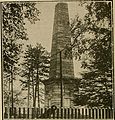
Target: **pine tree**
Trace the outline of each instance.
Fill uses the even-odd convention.
[[[24,56],[23,68],[22,75],[23,78],[27,78],[22,80],[21,81],[23,86],[28,89],[28,104],[29,106],[30,92],[30,88],[32,88],[32,92],[33,100],[33,107],[36,107],[36,103],[38,103],[38,107],[40,107],[40,84],[43,80],[48,78],[49,72],[49,53],[45,50],[46,49],[42,47],[41,44],[38,44],[34,47],[30,46],[32,45],[27,46],[27,49]]]
[[[38,18],[39,12],[36,8],[34,2],[3,2],[2,5],[3,20],[2,23],[2,42],[3,50],[2,48],[3,58],[3,75],[4,79],[3,84],[7,83],[6,87],[7,86],[9,86],[9,92],[10,90],[12,95],[11,99],[12,105],[12,110],[14,106],[13,103],[14,103],[13,99],[14,97],[13,93],[14,89],[13,89],[15,77],[17,73],[18,75],[18,62],[19,60],[22,47],[23,44],[22,43],[23,40],[27,40],[28,39],[25,27],[24,19],[28,19],[31,23],[35,23],[35,21],[39,20]],[[3,87],[3,91],[5,92],[5,87]],[[6,97],[4,93],[4,98],[8,97],[7,96]],[[4,101],[5,103],[7,102],[5,101]]]

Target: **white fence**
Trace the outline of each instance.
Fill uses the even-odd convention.
[[[18,119],[32,119],[36,118],[37,119],[42,119],[40,118],[45,119],[43,118],[48,119],[46,118],[51,119],[113,119],[114,117],[114,110],[112,109],[87,109],[81,108],[83,109],[71,108],[58,108],[54,109],[50,108],[12,108],[14,109],[10,108],[9,111],[7,107],[5,108],[4,117],[5,119],[9,118]]]

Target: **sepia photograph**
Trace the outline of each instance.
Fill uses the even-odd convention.
[[[114,120],[115,99],[114,90],[114,45],[113,2],[112,0],[66,0],[50,0],[46,1],[4,1],[0,2],[1,35],[1,84],[2,116],[2,120],[18,120],[25,119],[23,120],[38,119],[60,119],[103,120]]]

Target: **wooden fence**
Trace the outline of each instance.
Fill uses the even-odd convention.
[[[41,109],[37,108],[36,109],[34,108],[12,108],[14,109],[10,108],[9,110],[6,106],[4,113],[4,118],[8,118],[21,119],[21,118],[24,119],[32,119],[36,118],[39,119],[43,118],[48,119],[46,118],[61,119],[112,119],[115,117],[113,116],[114,110],[112,109],[87,109],[81,108],[83,109],[69,108],[58,108],[54,110],[53,110],[50,108],[39,108]]]

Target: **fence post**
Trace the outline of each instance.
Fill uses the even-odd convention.
[[[85,117],[87,120],[87,107],[85,110]]]
[[[61,106],[61,119],[63,119],[63,108]]]
[[[111,110],[111,119],[115,118],[113,116],[114,114],[113,113],[114,111],[112,107]]]
[[[108,113],[106,108],[105,111],[105,119],[107,119],[108,114],[107,116]]]
[[[47,108],[46,107],[44,111],[45,115],[44,113],[44,118],[48,118],[47,112]],[[40,110],[39,113],[40,117],[41,115],[40,114]]]
[[[68,120],[70,117],[70,109],[68,107]]]
[[[109,120],[111,117],[111,111],[112,110],[108,109],[109,113]]]
[[[27,119],[29,119],[29,108],[27,108]]]
[[[94,109],[92,109],[92,117],[94,120],[95,116],[94,118],[95,113],[94,115]]]
[[[14,113],[13,111],[14,115],[14,118],[17,118],[17,114],[16,107],[14,107]]]
[[[109,111],[110,111],[109,114],[109,119],[113,119],[113,108],[110,108]]]
[[[78,119],[80,119],[80,109],[78,109]]]
[[[71,107],[71,119],[73,119],[73,109]]]
[[[89,119],[91,119],[91,109],[89,107],[88,111],[89,109]]]
[[[101,119],[101,109],[99,109],[99,119]]]
[[[34,114],[34,108],[30,109],[32,110],[32,114],[31,118],[33,119],[34,117],[35,112]]]
[[[10,111],[10,118],[12,118],[12,109],[11,107],[9,113]]]
[[[36,108],[36,115],[35,115],[38,120],[39,117],[39,108]]]
[[[106,109],[104,109],[104,119],[106,119]]]
[[[48,109],[50,109],[48,113],[48,118],[51,119],[51,108]]]
[[[19,114],[18,118],[21,118],[21,108],[19,108]]]
[[[41,108],[40,111],[41,116],[43,119],[43,108]],[[46,114],[47,114],[47,113],[46,112]]]
[[[59,119],[59,108],[57,108],[57,119]]]
[[[25,113],[25,108],[23,108],[23,118],[26,118]]]
[[[104,119],[104,109],[102,109],[102,119]]]
[[[98,119],[98,112],[97,108],[93,109],[95,110],[95,119]]]
[[[82,107],[82,119],[84,119],[84,109]]]
[[[64,119],[66,119],[66,117],[67,113],[66,108],[64,108]]]
[[[75,119],[77,119],[77,109],[75,107]]]
[[[9,108],[5,107],[4,118],[8,118],[8,109]]]
[[[53,119],[55,119],[56,110],[53,110]]]

